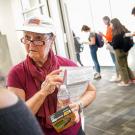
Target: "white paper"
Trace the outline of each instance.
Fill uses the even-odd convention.
[[[85,91],[88,85],[88,83],[91,77],[93,70],[91,67],[61,67],[59,68],[63,70],[63,71],[60,75],[60,76],[64,76],[64,71],[66,70],[67,73],[66,80],[67,89],[69,90],[71,99],[73,101],[78,100],[78,99]]]

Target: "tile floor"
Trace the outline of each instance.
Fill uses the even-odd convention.
[[[131,85],[127,87],[120,87],[115,83],[111,83],[108,81],[114,73],[114,69],[110,68],[103,68],[102,71],[102,79],[97,81],[93,80],[92,81],[93,83],[96,87],[97,91],[97,95],[96,99],[92,104],[92,105],[85,109],[84,116],[85,114],[85,129],[86,135],[135,135],[135,85]]]

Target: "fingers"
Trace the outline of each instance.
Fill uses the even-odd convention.
[[[71,103],[69,106],[74,114],[75,114],[75,118],[74,122],[77,123],[80,121],[80,116],[78,112],[79,110],[79,105],[76,103]]]
[[[63,83],[63,78],[58,75],[54,75],[50,76],[50,75],[46,77],[46,81],[51,82],[59,82]]]
[[[58,86],[62,84],[61,81],[56,81],[52,79],[49,79],[49,81],[47,80],[42,83],[41,88],[44,87],[48,88],[49,89],[54,89]]]
[[[58,89],[59,87],[63,82],[63,79],[57,75],[52,75],[54,76],[49,76],[45,78],[47,79],[43,82],[51,86],[57,86]]]
[[[74,112],[75,116],[75,120],[74,120],[77,124],[80,120],[80,117],[78,112]]]
[[[50,94],[54,92],[57,86],[58,89],[60,85],[63,84],[63,78],[59,76],[60,72],[62,72],[62,69],[58,69],[51,72],[51,73],[47,75],[45,81],[42,83],[41,88],[45,90],[46,92],[47,90],[47,94]]]
[[[55,90],[56,86],[55,85],[53,86],[54,85],[50,86],[50,89],[48,91],[49,94],[52,94]]]
[[[69,107],[71,108],[72,112],[78,112],[79,110],[79,105],[76,103],[72,103],[68,105],[70,106]]]
[[[47,95],[51,94],[55,91],[56,85],[55,85],[48,83],[46,81],[42,83],[41,88],[41,89],[45,91]]]
[[[53,71],[48,75],[58,75],[61,71],[62,73],[62,69],[58,69]]]
[[[47,74],[46,80],[42,83],[41,88],[42,89],[43,89],[47,92],[47,96],[48,94],[52,94],[55,90],[57,86],[58,88],[63,82],[62,76],[61,78],[59,75],[56,74],[58,73],[62,70],[54,70],[56,71],[52,72],[48,75]]]

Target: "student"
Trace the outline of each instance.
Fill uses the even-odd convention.
[[[135,6],[132,10],[131,14],[135,17]],[[135,32],[131,35],[134,36],[135,36]]]
[[[135,6],[132,10],[131,14],[135,16]]]
[[[76,37],[75,33],[73,31],[73,35],[74,41],[75,49],[77,60],[82,67],[83,65],[80,58],[81,47],[81,43],[79,41],[79,37]]]
[[[91,32],[90,27],[86,26],[88,25],[83,25],[81,31],[84,32],[88,33],[89,37],[88,36],[88,41],[85,41],[82,43],[86,44],[90,45],[89,46],[92,59],[95,66],[96,73],[94,75],[94,79],[101,79],[100,70],[100,66],[98,61],[97,54],[98,47],[96,43],[96,34],[93,32]]]
[[[133,73],[129,67],[128,68],[128,64],[127,60],[129,48],[130,44],[126,44],[129,43],[130,43],[130,37],[128,37],[126,43],[124,37],[125,33],[128,33],[129,32],[126,27],[122,25],[120,21],[116,18],[115,18],[111,20],[112,32],[114,33],[112,33],[113,35],[112,44],[115,51],[116,57],[118,64],[119,68],[119,72],[121,76],[121,82],[117,85],[122,86],[129,86],[130,84],[129,82],[134,80],[134,78],[135,78]]]
[[[103,19],[104,24],[107,26],[106,32],[105,36],[104,34],[100,32],[99,34],[103,36],[104,36],[105,40],[106,38],[106,42],[107,44],[105,45],[110,46],[108,45],[112,46],[112,28],[110,24],[110,18],[108,16],[104,16]],[[114,49],[113,52],[111,48],[109,51],[110,51],[110,54],[113,62],[115,66],[116,71],[116,75],[115,76],[111,76],[113,77],[109,80],[112,82],[116,82],[120,81],[120,75],[118,70],[118,66],[115,56]]]

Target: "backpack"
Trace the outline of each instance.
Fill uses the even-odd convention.
[[[99,48],[103,47],[104,43],[103,37],[99,34],[95,33],[96,37],[96,43]]]

